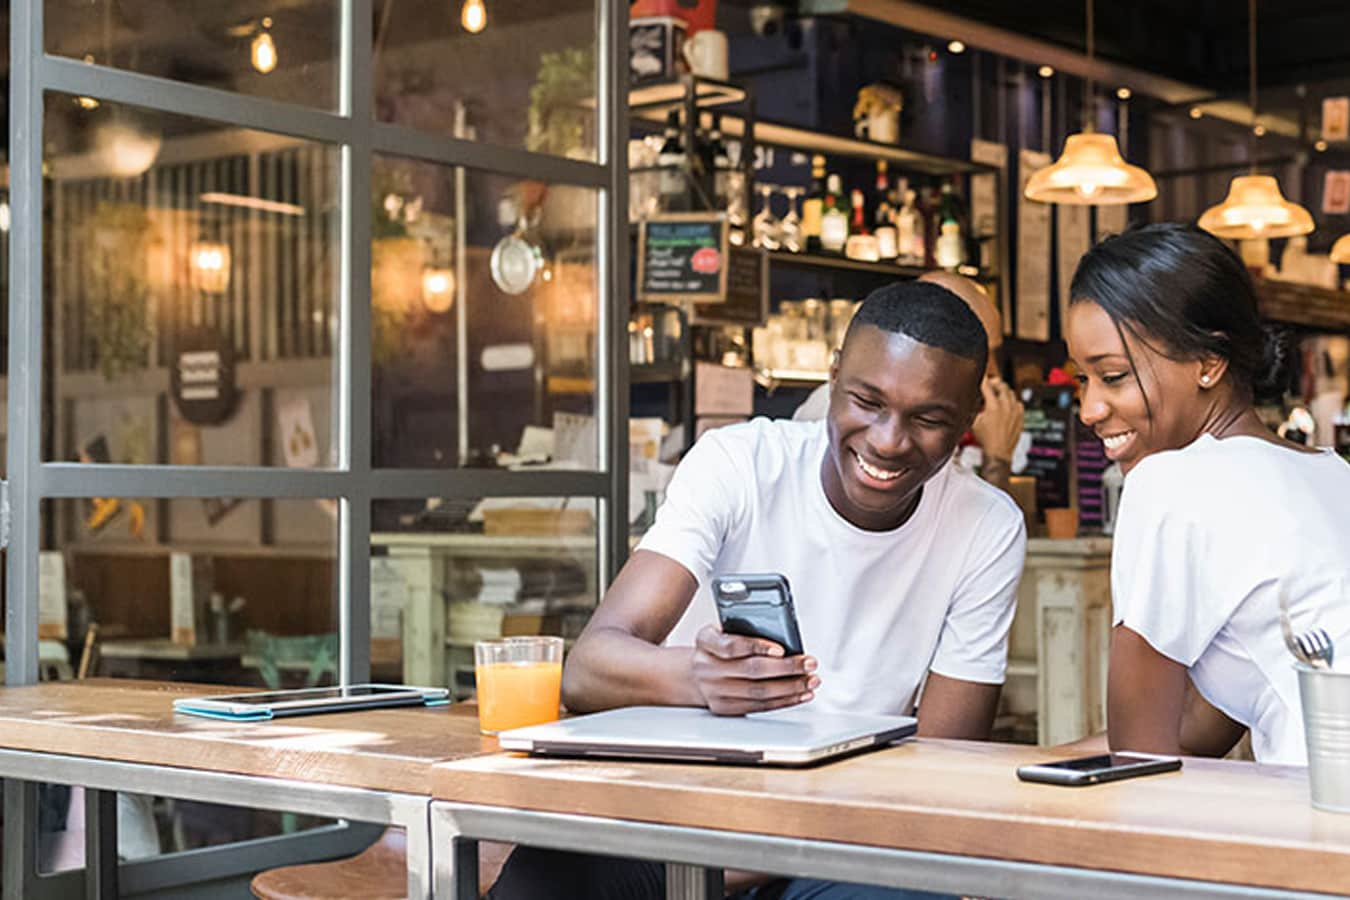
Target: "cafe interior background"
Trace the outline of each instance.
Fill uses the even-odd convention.
[[[1256,4],[1215,0],[1098,2],[1090,31],[1082,2],[639,1],[626,10],[584,0],[247,0],[226,4],[133,0],[4,2],[9,137],[36,122],[41,139],[6,148],[0,222],[5,464],[13,519],[6,559],[7,681],[126,677],[290,687],[358,680],[448,685],[459,699],[473,694],[472,642],[501,634],[577,635],[630,545],[650,522],[676,460],[703,430],[757,415],[788,416],[818,384],[855,303],[874,287],[942,266],[978,279],[1005,312],[1003,375],[1026,399],[1028,437],[1013,488],[1032,533],[998,738],[1055,744],[1102,728],[1112,479],[1095,439],[1076,425],[1061,328],[1068,276],[1091,240],[1139,222],[1200,219],[1241,176],[1272,176],[1293,210],[1236,239],[1259,282],[1263,316],[1285,327],[1297,370],[1284,395],[1261,398],[1271,427],[1350,452],[1345,421],[1350,244],[1350,7],[1328,0]],[[328,823],[263,811],[152,799],[133,856],[158,857],[260,839],[284,842]],[[1076,134],[1108,135],[1157,190],[1150,202],[1094,204],[1092,192],[1125,190],[1110,178],[1062,205],[1025,199],[1024,188]],[[672,223],[692,226],[721,263],[693,289],[666,270]],[[40,830],[40,864],[54,874],[82,864],[67,834]]]

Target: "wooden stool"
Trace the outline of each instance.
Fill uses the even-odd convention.
[[[358,855],[342,860],[277,868],[259,873],[251,882],[251,890],[255,896],[264,900],[340,900],[344,898],[364,898],[368,900],[407,900],[406,835],[401,829],[388,827],[378,840]],[[513,845],[480,842],[480,886],[484,891],[494,883]]]

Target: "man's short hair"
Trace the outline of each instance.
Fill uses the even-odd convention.
[[[987,366],[988,338],[980,320],[962,299],[944,287],[926,282],[910,281],[893,283],[873,291],[863,302],[851,321],[844,344],[859,326],[870,325],[890,333],[903,334],[921,343],[941,349],[976,362],[980,372]]]

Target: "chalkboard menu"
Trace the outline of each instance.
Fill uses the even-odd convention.
[[[638,251],[637,290],[638,300],[650,302],[685,301],[722,304],[726,298],[728,264],[726,219],[723,214],[690,214],[669,214],[644,220],[640,227]]]
[[[1024,429],[1031,437],[1026,469],[1022,473],[1036,477],[1037,510],[1074,506],[1072,491],[1072,456],[1070,442],[1074,438],[1072,391],[1066,388],[1041,391],[1038,402],[1034,402],[1025,410]]]
[[[729,254],[725,303],[698,303],[694,305],[690,324],[720,324],[754,326],[763,324],[767,318],[768,294],[768,256],[763,250],[743,247],[731,247]]]
[[[1104,445],[1092,429],[1084,425],[1075,416],[1075,454],[1074,458],[1077,499],[1080,527],[1095,530],[1101,528],[1104,522],[1105,498],[1102,474],[1110,464],[1110,460],[1106,457]]]

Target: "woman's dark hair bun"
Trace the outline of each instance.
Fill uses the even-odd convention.
[[[1290,347],[1293,337],[1288,329],[1264,323],[1261,327],[1262,337],[1262,362],[1261,369],[1254,379],[1253,388],[1256,397],[1273,397],[1281,395],[1289,387],[1290,375]]]

